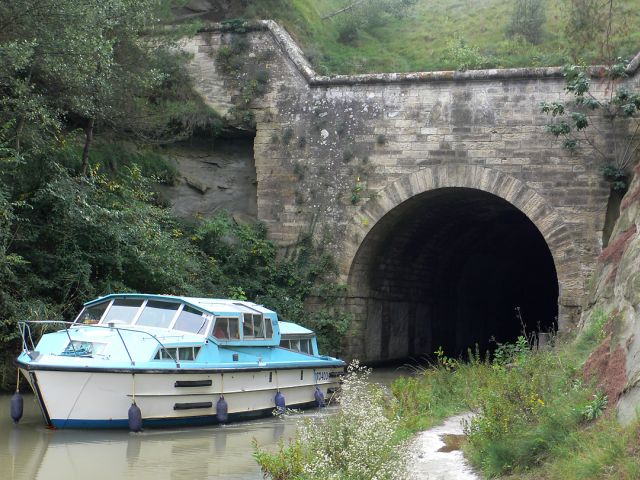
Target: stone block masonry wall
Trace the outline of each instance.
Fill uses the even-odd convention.
[[[348,284],[360,244],[377,222],[402,202],[433,188],[452,187],[478,188],[506,199],[526,214],[543,234],[554,259],[560,284],[561,310],[567,313],[560,327],[570,327],[582,301],[584,283],[600,251],[609,187],[601,178],[599,159],[585,150],[572,154],[562,148],[544,128],[550,119],[539,111],[540,102],[565,101],[564,82],[558,68],[521,69],[318,77],[287,33],[274,22],[266,21],[254,25],[244,33],[234,33],[216,25],[184,44],[193,55],[192,70],[198,88],[209,104],[223,113],[233,105],[239,91],[216,65],[216,51],[235,35],[243,35],[250,43],[249,63],[265,51],[274,52],[264,66],[271,74],[266,94],[250,103],[256,122],[254,150],[258,184],[257,191],[258,218],[267,224],[272,239],[284,247],[295,244],[302,232],[328,236],[339,263],[342,280]],[[360,331],[367,314],[354,311],[357,321],[354,331]],[[358,287],[350,284],[353,305],[358,304]],[[352,342],[362,351],[366,342],[361,336]]]

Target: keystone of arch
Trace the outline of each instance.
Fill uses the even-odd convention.
[[[425,168],[404,176],[392,182],[359,208],[347,227],[346,240],[339,264],[343,279],[347,280],[351,273],[351,268],[364,239],[380,219],[403,202],[417,195],[440,188],[455,187],[478,189],[495,195],[509,202],[523,213],[534,223],[545,240],[553,258],[560,288],[560,304],[576,306],[580,304],[584,289],[579,259],[575,247],[573,235],[561,215],[539,193],[511,175],[495,170],[479,166],[467,165],[452,166],[442,165]]]

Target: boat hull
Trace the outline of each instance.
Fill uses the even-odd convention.
[[[248,419],[271,414],[275,407],[274,397],[279,390],[284,396],[288,408],[303,408],[315,405],[314,394],[317,386],[328,400],[338,387],[343,367],[238,369],[189,371],[113,371],[94,369],[63,370],[20,367],[37,396],[47,424],[56,428],[128,428],[128,410],[134,400],[141,410],[143,427],[202,425],[218,423],[216,404],[223,395],[228,407],[228,421]]]

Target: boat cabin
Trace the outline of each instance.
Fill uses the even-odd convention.
[[[251,302],[222,299],[214,299],[158,295],[114,294],[99,298],[86,304],[75,320],[74,325],[95,325],[125,328],[163,329],[170,332],[200,335],[214,339],[215,343],[232,345],[237,344],[245,345],[276,346],[281,342],[277,316],[274,312]],[[198,354],[192,351],[191,355],[184,353],[185,357]]]
[[[279,323],[281,335],[280,347],[297,352],[313,355],[319,355],[315,333],[312,331],[294,323],[280,321]]]

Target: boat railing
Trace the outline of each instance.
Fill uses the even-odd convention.
[[[31,325],[63,325],[71,347],[76,357],[78,355],[70,333],[70,327],[107,329],[111,331],[116,331],[128,356],[132,366],[136,364],[120,331],[131,332],[148,336],[157,342],[165,353],[175,362],[176,368],[180,368],[180,364],[177,358],[173,356],[161,341],[152,333],[142,330],[128,328],[118,327],[112,324],[105,325],[89,324],[78,324],[73,322],[60,320],[33,320],[29,321],[19,321],[18,324],[22,340],[23,351],[28,354],[35,351],[35,344],[32,333]]]

